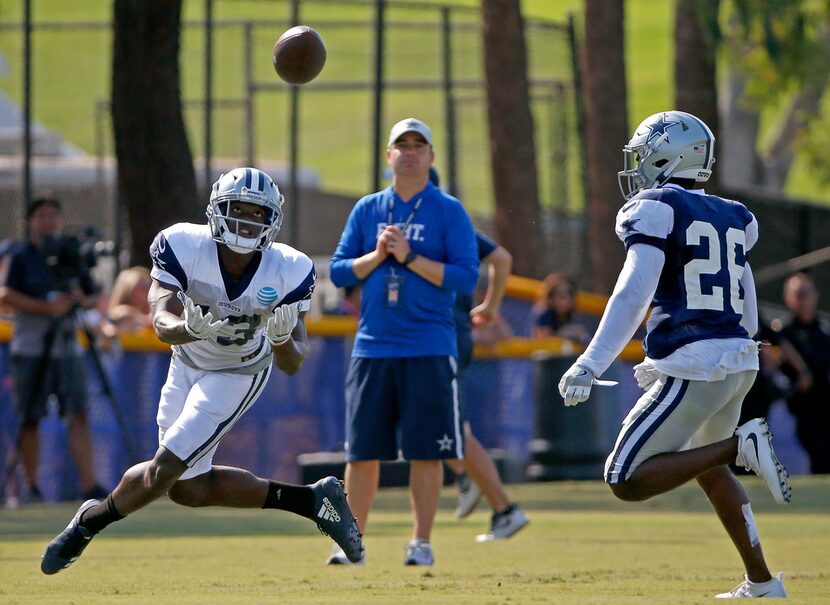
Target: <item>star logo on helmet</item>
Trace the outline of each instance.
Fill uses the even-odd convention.
[[[649,143],[667,133],[668,128],[673,126],[682,125],[681,121],[668,118],[666,114],[663,114],[660,119],[653,123],[646,126],[649,130],[647,141]]]

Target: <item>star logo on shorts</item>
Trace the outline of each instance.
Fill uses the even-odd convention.
[[[452,451],[452,446],[454,439],[451,438],[445,433],[442,438],[436,440],[439,446],[439,451]]]

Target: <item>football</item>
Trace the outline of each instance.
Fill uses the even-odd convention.
[[[273,63],[275,71],[282,80],[291,84],[305,84],[314,79],[322,70],[326,61],[326,48],[321,36],[313,29],[304,25],[298,25],[284,32],[277,41],[273,50]]]

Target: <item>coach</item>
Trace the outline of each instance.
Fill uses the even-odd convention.
[[[433,565],[434,557],[429,541],[443,479],[442,459],[463,458],[463,429],[460,421],[456,372],[457,349],[453,313],[455,292],[471,293],[478,276],[477,246],[473,226],[460,202],[429,183],[429,169],[434,159],[431,131],[426,124],[410,117],[395,124],[390,133],[386,155],[393,174],[392,187],[363,197],[351,212],[331,262],[331,278],[338,287],[362,284],[361,316],[346,382],[346,492],[361,529],[365,533],[368,514],[378,487],[381,460],[397,459],[399,450],[411,463],[410,489],[414,526],[404,561],[406,565]],[[336,549],[328,563],[345,563],[345,558]]]

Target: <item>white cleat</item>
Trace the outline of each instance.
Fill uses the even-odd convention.
[[[754,583],[750,581],[745,577],[744,581],[729,592],[717,594],[715,598],[721,599],[734,598],[787,598],[787,593],[783,583],[783,573],[779,573],[769,581],[762,583]]]
[[[735,434],[739,437],[738,450],[735,464],[752,471],[757,475],[765,480],[775,501],[780,504],[787,504],[791,498],[791,491],[787,471],[779,461],[771,445],[772,435],[764,418],[757,418],[747,422],[736,429]]]
[[[356,562],[350,561],[342,548],[335,544],[331,554],[326,561],[327,565],[359,566],[365,566],[365,550],[362,557]]]

